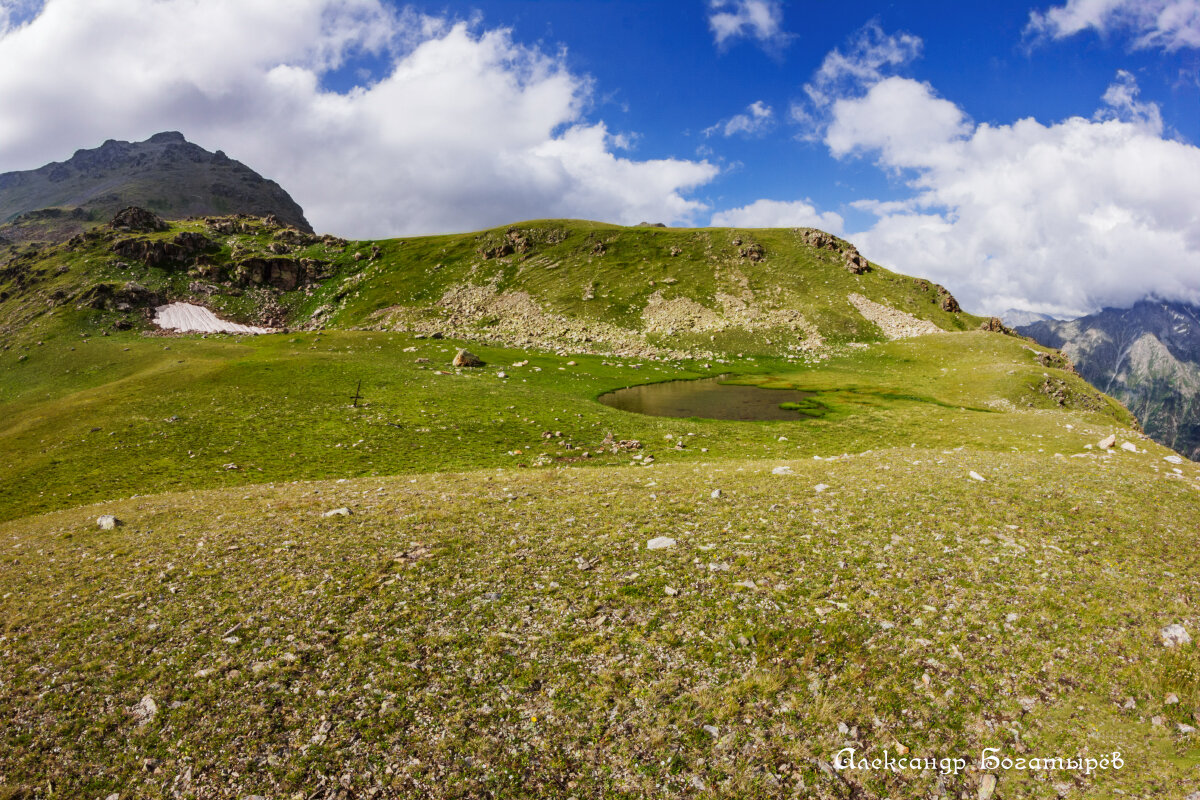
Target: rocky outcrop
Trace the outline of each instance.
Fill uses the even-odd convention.
[[[833,251],[841,255],[845,268],[853,274],[859,275],[871,271],[871,265],[859,252],[853,244],[820,230],[814,229],[801,229],[800,233],[802,241],[812,247]]]
[[[939,306],[945,311],[951,313],[961,313],[962,310],[958,302],[948,290],[941,286],[937,286],[937,291]]]
[[[269,286],[285,291],[293,291],[309,279],[309,262],[290,258],[277,258],[251,257],[236,263],[232,268],[232,276],[235,281],[244,285]]]
[[[998,317],[991,317],[980,324],[980,330],[987,332],[993,332],[1000,333],[1011,336],[1019,335],[1012,329],[1004,325],[1003,321]]]
[[[136,233],[148,233],[165,231],[169,228],[169,224],[155,213],[136,206],[129,206],[118,212],[110,222],[109,227],[117,231]]]
[[[152,308],[164,302],[163,295],[135,282],[128,282],[124,284],[102,283],[94,284],[82,293],[76,300],[79,305],[105,311],[128,312],[140,308]]]
[[[566,240],[567,232],[562,229],[525,228],[509,227],[502,236],[494,233],[482,235],[475,250],[483,259],[493,259],[518,254],[526,254],[536,249],[538,245],[554,245]]]

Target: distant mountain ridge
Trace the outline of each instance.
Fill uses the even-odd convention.
[[[307,232],[313,231],[301,208],[282,187],[220,151],[212,153],[189,141],[179,132],[160,132],[143,142],[107,141],[98,148],[78,150],[70,159],[31,170],[0,174],[0,236],[13,241],[61,240],[82,230],[88,222],[105,222],[126,206],[145,207],[168,219],[215,214],[243,213],[259,216],[273,215],[283,222]]]
[[[1004,324],[1010,327],[1016,328],[1043,321],[1056,321],[1056,318],[1048,314],[1017,309],[1009,309],[1000,314],[1000,318]]]
[[[1106,308],[1097,313],[1071,321],[1040,321],[1017,329],[1045,346],[1060,348],[1074,360],[1081,374],[1099,389],[1120,399],[1139,419],[1148,435],[1194,460],[1200,459],[1200,307],[1180,303],[1147,299],[1127,309]]]

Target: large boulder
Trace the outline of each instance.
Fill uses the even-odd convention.
[[[453,366],[458,367],[480,367],[484,366],[484,362],[477,356],[464,349],[460,349],[455,356],[453,360]]]

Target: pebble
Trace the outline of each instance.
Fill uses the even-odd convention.
[[[705,725],[702,729],[715,739],[719,737],[720,733],[718,727],[711,725]]]
[[[114,515],[103,515],[97,518],[97,525],[103,530],[113,530],[121,523]]]
[[[719,489],[714,489],[711,493],[711,498],[718,498],[722,496],[722,491]]]
[[[1175,455],[1164,456],[1164,460],[1172,464],[1182,464],[1183,460],[1179,455]]]
[[[1173,705],[1179,703],[1179,697],[1173,693],[1169,693],[1164,700],[1164,705]]]
[[[790,466],[779,466],[772,469],[772,474],[779,475],[789,475],[794,474]]]
[[[1116,445],[1116,434],[1112,434],[1102,440],[1096,445],[1102,449],[1109,449]]]
[[[676,596],[679,594],[678,590],[672,587],[668,586],[664,588],[665,595],[670,596]]]
[[[968,476],[972,479],[977,481],[984,482],[985,478],[977,472],[974,471],[970,471]]]
[[[647,542],[646,548],[649,550],[657,550],[672,547],[676,544],[676,540],[669,537],[655,537]]]
[[[1125,450],[1129,452],[1137,453],[1138,449],[1136,445],[1130,442],[1126,441],[1121,444],[1121,449]]]
[[[820,493],[830,488],[829,486],[823,483],[818,483],[814,488],[816,492]]]
[[[342,507],[325,512],[322,516],[326,518],[337,516],[349,516],[352,512],[347,507]]]

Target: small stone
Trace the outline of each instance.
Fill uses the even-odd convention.
[[[830,488],[829,486],[823,483],[820,483],[813,487],[817,493],[821,493]]]
[[[158,707],[153,698],[148,695],[142,698],[140,702],[131,708],[130,712],[140,725],[144,725],[150,722],[158,712]]]
[[[1182,464],[1183,460],[1179,455],[1175,455],[1164,456],[1164,460],[1172,464]]]
[[[322,516],[328,518],[338,516],[349,516],[352,512],[347,507],[342,507],[325,512]]]
[[[978,793],[978,800],[990,800],[994,793],[997,785],[997,777],[991,773],[982,775],[980,782]]]
[[[1169,648],[1188,644],[1192,641],[1190,636],[1186,629],[1181,625],[1177,623],[1165,627],[1159,632],[1163,646]]]
[[[678,590],[672,587],[668,586],[664,588],[665,595],[670,596],[676,596],[679,594]]]
[[[704,725],[702,729],[715,739],[719,738],[720,733],[719,729],[715,726],[711,725]]]
[[[745,581],[740,581],[733,584],[737,587],[745,588],[755,590],[758,588],[753,580],[743,580]]]
[[[698,775],[691,775],[690,782],[692,788],[699,792],[703,792],[707,791],[707,787],[703,780]]]
[[[649,550],[655,550],[664,549],[672,547],[676,544],[676,540],[669,537],[655,537],[647,542],[646,548]]]
[[[1036,698],[1026,697],[1024,698],[1019,698],[1018,703],[1025,712],[1032,712],[1037,704]]]
[[[1158,727],[1162,727],[1163,723],[1163,717],[1156,715],[1151,718],[1151,722],[1152,726]]]
[[[114,515],[103,515],[97,518],[97,525],[103,530],[112,530],[122,523]]]
[[[1103,449],[1109,449],[1115,446],[1116,442],[1116,434],[1112,434],[1100,441],[1097,446]]]
[[[972,479],[977,481],[984,482],[985,478],[977,472],[974,471],[970,471],[968,476]]]
[[[1174,693],[1169,693],[1164,700],[1164,705],[1173,705],[1179,703],[1179,697]]]
[[[789,475],[793,474],[791,467],[786,465],[776,467],[772,470],[772,474],[777,475]]]
[[[1122,705],[1122,709],[1127,710],[1136,710],[1136,700],[1132,697],[1127,697]]]
[[[1182,723],[1177,723],[1177,729],[1181,734],[1188,735],[1192,734],[1196,732],[1196,728],[1190,725]]]
[[[895,748],[898,755],[905,755],[909,752],[909,748],[902,744],[896,742]]]
[[[499,378],[504,379],[508,377],[505,371],[499,371],[497,375]]]
[[[719,489],[713,489],[710,496],[715,499],[722,496],[722,491]]]
[[[1131,442],[1126,441],[1121,444],[1121,449],[1130,452],[1137,453],[1138,449],[1136,445]]]

